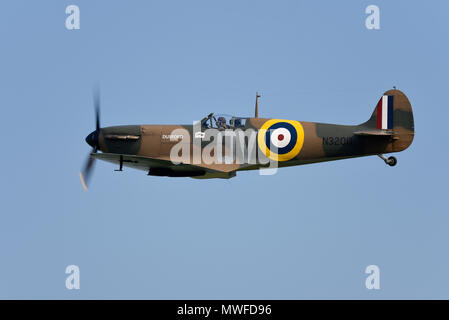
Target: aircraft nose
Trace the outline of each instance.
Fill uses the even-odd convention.
[[[87,136],[85,140],[86,140],[87,144],[94,148],[98,145],[98,138],[97,131],[93,131]]]

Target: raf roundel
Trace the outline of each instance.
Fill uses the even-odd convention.
[[[259,147],[264,154],[266,156],[272,160],[277,161],[287,161],[295,157],[300,151],[303,145],[304,139],[304,131],[301,123],[297,121],[287,120],[272,119],[265,122],[260,129],[258,133],[258,141]]]

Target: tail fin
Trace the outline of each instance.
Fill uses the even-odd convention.
[[[364,130],[373,130],[379,132],[390,132],[389,135],[393,136],[392,148],[391,152],[401,151],[407,148],[412,143],[414,135],[414,122],[412,108],[407,96],[399,90],[393,89],[385,92],[378,102],[376,107],[373,112],[371,118],[360,126]]]
[[[394,89],[385,92],[378,102],[371,117],[364,125],[372,129],[402,131],[406,130],[412,133],[414,132],[414,122],[412,108],[407,96],[402,92],[400,90]]]

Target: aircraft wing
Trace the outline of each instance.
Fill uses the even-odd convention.
[[[176,165],[167,159],[162,159],[139,156],[123,154],[105,153],[92,153],[91,156],[95,158],[119,165],[122,160],[123,162],[123,166],[148,171],[153,175],[159,175],[163,176],[167,175],[171,176],[203,178],[209,178],[216,177],[229,178],[235,176],[235,171],[239,166],[227,165],[209,165],[211,166],[203,165],[185,164],[181,163]]]

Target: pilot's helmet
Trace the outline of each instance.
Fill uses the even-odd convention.
[[[223,117],[219,117],[217,121],[219,124],[226,124],[226,119]]]

